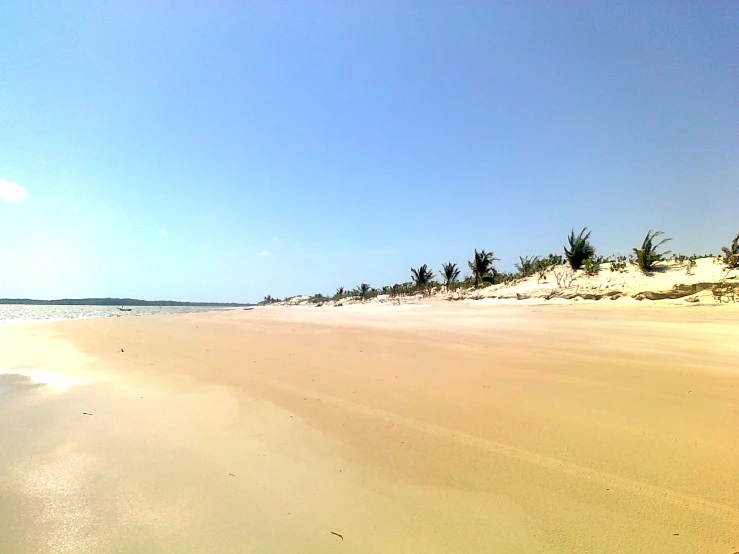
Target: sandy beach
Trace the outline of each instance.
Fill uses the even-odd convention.
[[[607,302],[512,306],[430,300],[398,306],[376,303],[338,307],[270,307],[227,312],[5,325],[0,332],[0,552],[461,552],[736,553],[739,547],[739,310],[734,306]]]

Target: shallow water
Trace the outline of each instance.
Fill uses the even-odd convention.
[[[43,320],[56,320],[101,317],[120,317],[165,314],[174,314],[202,312],[228,310],[233,308],[204,307],[200,306],[149,306],[131,307],[131,311],[120,311],[117,306],[77,306],[13,305],[0,305],[0,323],[9,322]]]
[[[0,394],[9,393],[24,389],[27,389],[40,386],[42,384],[35,382],[33,382],[31,378],[20,373],[14,372],[7,372],[3,370],[0,370]]]

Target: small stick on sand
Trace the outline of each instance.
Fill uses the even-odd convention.
[[[340,538],[342,539],[340,540],[344,540],[344,538],[341,534],[331,531],[331,534],[336,536]]]

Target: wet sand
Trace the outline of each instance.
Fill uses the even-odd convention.
[[[666,552],[735,553],[739,548],[739,311],[731,307],[690,307],[563,305],[542,307],[465,305],[432,302],[429,306],[357,306],[338,308],[292,308],[3,326],[0,333],[0,435],[0,552]]]

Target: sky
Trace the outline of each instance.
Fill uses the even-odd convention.
[[[569,232],[587,226],[598,254],[629,254],[651,228],[665,231],[673,251],[688,253],[718,252],[739,230],[739,2],[325,2],[16,2],[0,0],[0,297],[50,298],[107,296],[200,301],[259,301],[263,297],[332,292],[364,282],[377,286],[409,281],[411,268],[425,263],[437,270],[449,260],[466,267],[476,248],[495,252],[500,270],[511,270],[519,256],[560,252]]]

